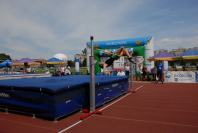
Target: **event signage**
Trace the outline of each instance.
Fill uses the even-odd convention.
[[[196,72],[195,73],[196,79],[196,83],[198,83],[198,71]]]
[[[101,49],[105,49],[118,48],[123,47],[121,46],[128,47],[142,46],[146,45],[149,40],[151,40],[152,37],[148,36],[143,38],[141,37],[133,38],[118,40],[101,41],[96,41],[93,43],[94,47],[100,48]],[[87,46],[89,46],[90,48],[91,44],[90,42],[89,42],[87,42]]]
[[[166,72],[165,73],[165,81],[168,82],[172,82],[187,83],[195,83],[196,81],[196,76],[195,72],[191,71],[168,71]]]
[[[124,69],[124,60],[125,62],[124,57],[120,57],[119,59],[114,61],[113,66],[114,69]]]

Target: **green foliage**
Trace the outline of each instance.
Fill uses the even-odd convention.
[[[83,75],[87,75],[87,67],[80,67],[80,74]],[[75,67],[73,67],[71,68],[71,72],[74,76],[76,72],[75,70]]]
[[[6,55],[5,53],[0,53],[0,62],[2,62],[8,59],[11,60],[11,59],[10,55]]]
[[[68,60],[68,66],[72,67],[76,66],[75,65],[74,61],[70,60]]]
[[[32,71],[33,72],[38,74],[43,73],[45,73],[47,70],[44,68],[33,68]]]
[[[86,67],[87,66],[87,62],[86,58],[85,58],[82,63],[82,67]]]
[[[82,54],[85,55],[87,54],[87,49],[85,48],[82,50]]]

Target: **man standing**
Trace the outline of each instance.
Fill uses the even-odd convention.
[[[158,62],[156,68],[157,66],[157,73],[158,81],[161,81],[162,83],[162,85],[164,80],[163,79],[163,63],[162,62]]]
[[[157,73],[157,69],[155,65],[151,70],[152,76],[153,79],[151,80],[156,81]]]

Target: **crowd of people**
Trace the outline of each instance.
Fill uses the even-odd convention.
[[[159,81],[163,84],[164,81],[163,76],[163,66],[162,62],[158,62],[160,61],[156,62],[156,64],[149,72],[146,67],[143,67],[142,70],[142,80],[144,81],[148,80],[157,81],[155,82]],[[150,75],[152,76],[150,80],[149,74]]]
[[[69,65],[68,67],[61,65],[63,66],[59,66],[55,71],[53,74],[53,76],[60,76],[71,75],[71,71]]]
[[[114,61],[119,59],[122,56],[126,56],[129,61],[130,62],[136,64],[132,59],[132,55],[133,53],[128,51],[128,50],[123,47],[122,47],[113,52],[106,50],[103,53],[103,54],[108,55],[109,58],[106,61],[102,62],[98,62],[99,67],[102,69],[102,73],[106,74],[107,75],[112,75],[111,73],[113,72],[109,71],[108,72],[108,67],[112,66],[112,65]],[[163,66],[162,62],[157,62],[154,68],[151,69],[151,71],[148,71],[146,67],[144,67],[142,68],[142,72],[140,72],[141,80],[143,80],[144,81],[149,79],[149,75],[152,75],[152,80],[155,81],[161,81],[163,84]],[[124,70],[120,70],[116,71],[116,75],[119,76],[129,76],[129,69],[130,69],[128,64],[125,64],[125,68]],[[100,51],[101,50],[96,50],[95,53],[95,55],[101,54]]]
[[[130,53],[128,50],[123,47],[121,47],[113,52],[111,51],[106,50],[102,51],[102,52],[98,49],[95,50],[94,56],[97,57],[102,54],[107,56],[108,58],[107,57],[106,61],[100,62],[100,60],[96,60],[95,65],[99,66],[98,70],[99,69],[101,69],[101,73],[107,75],[127,76],[129,76],[130,71],[129,62],[134,63],[139,68],[141,72],[137,73],[139,72],[136,71],[136,76],[139,74],[140,77],[142,81],[152,80],[153,81],[161,81],[162,83],[164,82],[163,75],[163,66],[162,62],[156,62],[156,64],[149,72],[146,67],[142,67],[142,72],[141,70],[140,64],[136,64],[137,63],[133,61],[132,54],[133,54],[131,50]],[[124,68],[116,71],[112,71],[108,70],[113,64],[114,61],[119,59],[121,56],[125,56],[128,60],[129,61],[128,63],[125,63]],[[60,66],[58,70],[54,73],[54,76],[58,76],[71,75],[70,67]]]

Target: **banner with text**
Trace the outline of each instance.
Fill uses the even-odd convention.
[[[197,72],[189,71],[166,71],[164,77],[165,75],[165,81],[167,82],[171,82],[186,83],[195,83],[197,82],[198,74]]]

